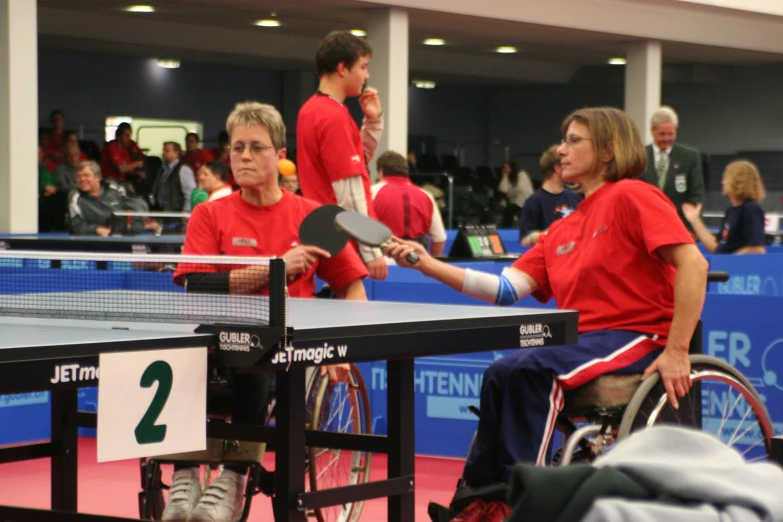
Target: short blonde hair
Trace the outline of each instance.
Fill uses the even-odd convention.
[[[282,117],[277,109],[272,105],[251,101],[238,103],[227,118],[226,127],[230,139],[234,127],[242,125],[247,126],[257,126],[266,128],[269,134],[276,151],[286,147],[286,129]]]
[[[654,112],[651,118],[651,128],[656,128],[659,124],[666,123],[672,123],[676,127],[678,127],[679,120],[677,114],[674,109],[668,106],[662,106]]]
[[[646,171],[647,161],[647,155],[637,127],[633,120],[621,110],[610,107],[596,107],[576,110],[566,117],[561,126],[561,131],[564,137],[572,121],[583,125],[588,128],[596,159],[594,171],[598,170],[602,156],[609,154],[611,158],[605,165],[604,180],[612,182],[628,178],[638,178]]]
[[[723,178],[727,194],[743,202],[751,200],[758,202],[762,201],[766,197],[766,193],[763,181],[757,166],[752,162],[748,160],[735,160],[727,165],[723,174]]]
[[[85,168],[89,169],[95,177],[100,179],[102,176],[101,167],[94,161],[89,160],[80,162],[77,168],[77,172]]]

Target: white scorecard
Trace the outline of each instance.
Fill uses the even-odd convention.
[[[206,445],[207,348],[183,348],[173,349],[101,354],[99,358],[99,371],[97,433],[97,461],[103,462],[156,455],[204,450]]]

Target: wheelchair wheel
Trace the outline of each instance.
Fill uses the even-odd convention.
[[[349,373],[342,381],[332,385],[327,376],[320,376],[316,371],[310,380],[313,385],[309,387],[307,410],[307,415],[311,429],[358,434],[366,434],[371,432],[371,422],[369,398],[365,384],[359,370],[351,363]],[[311,491],[364,483],[370,480],[371,454],[366,452],[324,448],[308,448],[309,466],[309,486]],[[360,517],[364,501],[328,507],[315,510],[313,514],[319,522],[356,522]]]
[[[618,430],[618,440],[625,438],[634,430],[658,424],[670,424],[694,427],[712,435],[739,451],[747,461],[765,460],[769,455],[771,438],[775,435],[770,418],[762,399],[747,379],[729,364],[711,357],[693,354],[690,358],[692,389],[680,402],[680,410],[675,410],[669,403],[658,374],[654,374],[644,381],[634,395],[627,407]]]

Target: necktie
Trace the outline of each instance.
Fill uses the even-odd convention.
[[[667,153],[665,150],[661,150],[660,152],[658,161],[656,165],[656,169],[658,177],[658,184],[660,189],[663,190],[666,181],[667,161]]]

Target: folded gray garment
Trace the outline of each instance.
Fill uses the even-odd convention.
[[[705,504],[689,506],[665,504],[648,501],[641,501],[621,499],[605,498],[596,500],[581,522],[658,522],[662,521],[671,522],[760,522],[766,520],[750,509],[739,506],[726,506],[719,508]]]
[[[711,436],[700,431],[676,427],[661,426],[651,428],[637,433],[620,443],[594,462],[595,467],[612,467],[622,471],[641,485],[661,495],[684,502],[702,503],[715,506],[723,517],[706,520],[758,520],[766,522],[783,522],[783,469],[771,463],[746,463],[738,452]],[[748,513],[755,513],[757,518],[748,518]],[[678,518],[666,518],[667,522],[674,522]],[[609,520],[643,520],[618,518]],[[680,520],[701,520],[697,518],[684,518]]]

